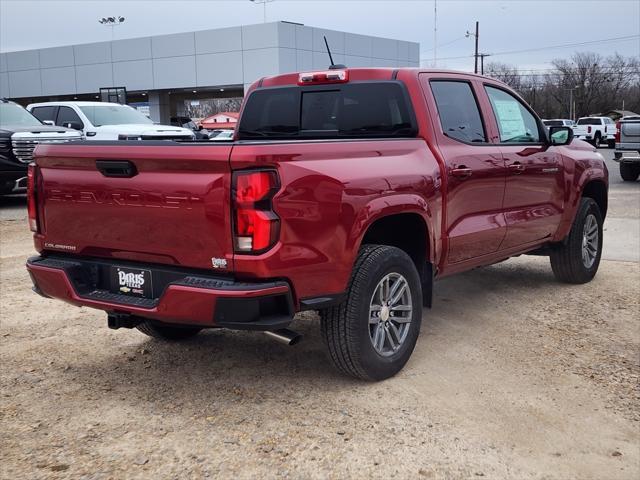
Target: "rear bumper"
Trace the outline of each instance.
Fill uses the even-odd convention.
[[[640,163],[640,151],[632,150],[615,150],[614,155],[614,161],[622,163]]]
[[[77,306],[85,306],[102,310],[106,312],[150,319],[172,324],[254,330],[275,330],[286,327],[293,318],[294,310],[290,288],[286,282],[244,283],[227,278],[212,276],[201,272],[183,271],[169,267],[155,267],[147,265],[134,265],[149,270],[159,279],[157,298],[139,298],[111,292],[105,284],[108,280],[108,269],[112,266],[134,266],[125,262],[96,259],[79,259],[61,256],[38,256],[28,259],[27,265],[36,293],[46,297],[59,299]]]

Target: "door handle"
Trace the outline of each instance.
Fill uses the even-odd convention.
[[[138,174],[135,164],[128,160],[96,160],[96,168],[106,177],[130,178]]]
[[[512,164],[508,165],[508,167],[509,171],[515,174],[520,174],[525,171],[526,166],[517,161]]]
[[[464,165],[455,168],[451,170],[451,175],[458,178],[465,179],[471,176],[472,174],[472,169],[469,168]]]

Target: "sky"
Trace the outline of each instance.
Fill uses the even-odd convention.
[[[364,34],[420,42],[422,66],[432,66],[434,50],[434,3],[437,4],[437,66],[461,70],[473,70],[474,37],[464,37],[467,30],[474,31],[476,21],[480,21],[479,52],[491,54],[484,62],[502,62],[537,71],[551,68],[552,59],[570,56],[575,51],[591,51],[606,55],[617,52],[623,55],[640,57],[640,0],[433,0],[274,0],[266,5],[267,21],[285,20],[313,26]],[[263,7],[248,0],[126,0],[67,0],[0,0],[0,52],[111,40],[111,29],[97,23],[98,18],[117,15],[126,16],[124,24],[115,27],[114,39],[128,38],[258,23],[263,22]],[[560,45],[590,42],[565,48]]]

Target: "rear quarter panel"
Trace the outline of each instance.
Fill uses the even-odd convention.
[[[284,277],[293,283],[297,300],[324,295],[337,294],[345,291],[360,243],[368,227],[377,219],[396,213],[417,213],[424,219],[430,232],[439,225],[440,199],[436,180],[439,176],[439,168],[423,139],[406,139],[353,141],[284,142],[278,143],[240,142],[235,145],[231,157],[232,170],[271,167],[278,168],[282,187],[273,200],[274,209],[282,221],[279,243],[268,252],[258,256],[236,254],[234,258],[235,272],[238,277]]]

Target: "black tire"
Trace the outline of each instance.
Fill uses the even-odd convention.
[[[164,325],[148,320],[146,320],[135,327],[141,332],[153,338],[171,341],[177,341],[190,338],[196,335],[200,332],[201,328],[195,327],[188,327]]]
[[[619,163],[620,173],[621,176],[624,181],[636,181],[640,175],[640,165],[629,163]]]
[[[607,142],[608,148],[612,149],[615,148],[615,140],[608,140]]]
[[[393,376],[403,368],[412,353],[419,335],[422,312],[422,294],[420,278],[413,261],[404,251],[394,247],[375,245],[365,245],[361,249],[355,263],[345,299],[340,305],[321,311],[321,325],[322,335],[332,360],[337,369],[347,375],[366,380],[382,380]],[[374,347],[370,336],[369,309],[372,298],[380,281],[391,272],[404,277],[411,296],[411,318],[405,338],[395,352],[388,356],[380,355]]]
[[[579,207],[570,232],[564,243],[553,248],[550,257],[551,266],[556,279],[562,282],[576,284],[583,284],[592,280],[596,273],[601,259],[603,231],[602,227],[603,223],[602,215],[597,204],[593,199],[585,197],[581,199]],[[597,224],[598,242],[595,258],[591,266],[586,266],[582,259],[583,240],[585,223],[590,215],[594,216]]]

